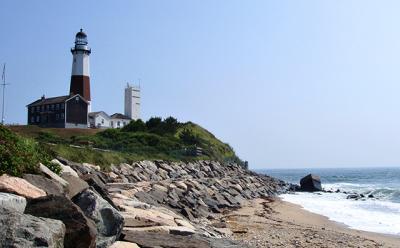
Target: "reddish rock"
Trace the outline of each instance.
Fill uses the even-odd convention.
[[[4,192],[11,193],[26,197],[27,198],[36,198],[46,196],[46,192],[39,188],[33,185],[24,179],[16,177],[13,177],[5,174],[1,176],[0,177],[0,192]]]

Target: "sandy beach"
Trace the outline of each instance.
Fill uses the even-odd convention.
[[[391,247],[393,248],[400,247],[400,237],[396,237],[387,235],[367,232],[350,229],[339,223],[334,222],[323,216],[311,213],[301,208],[301,206],[282,201],[278,198],[267,198],[248,201],[245,206],[235,211],[228,213],[222,217],[228,226],[233,231],[232,237],[236,240],[240,240],[252,247],[333,247]]]

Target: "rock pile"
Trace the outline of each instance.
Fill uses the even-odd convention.
[[[245,200],[274,195],[290,187],[283,182],[267,176],[262,176],[249,171],[236,164],[223,164],[211,161],[185,162],[145,161],[112,166],[108,172],[103,172],[97,165],[79,164],[59,158],[54,163],[59,163],[62,169],[61,175],[56,175],[42,164],[40,167],[41,175],[24,174],[22,179],[4,175],[0,177],[0,197],[0,235],[0,247],[114,247],[183,247],[246,247],[229,239],[228,232],[211,222],[219,213],[240,207]],[[21,237],[21,233],[30,234]]]
[[[211,161],[201,161],[193,163],[187,163],[179,162],[167,163],[163,161],[142,161],[130,165],[126,164],[122,164],[118,167],[112,167],[111,172],[107,174],[111,180],[108,182],[109,190],[114,198],[120,199],[121,194],[130,197],[129,204],[135,204],[134,201],[139,202],[143,202],[155,206],[167,206],[177,212],[182,214],[191,221],[201,217],[207,217],[212,213],[221,213],[224,208],[239,208],[244,200],[273,195],[286,188],[286,183],[267,176],[261,176],[251,172],[236,164],[229,164],[223,165],[217,162]]]

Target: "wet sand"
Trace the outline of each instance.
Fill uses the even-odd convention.
[[[396,248],[400,247],[400,237],[361,231],[351,229],[342,224],[331,221],[326,217],[306,211],[298,205],[282,201],[278,198],[267,198],[249,201],[241,208],[237,210],[226,214],[221,218],[227,225],[232,232],[232,237],[236,240],[240,240],[252,247],[324,247],[329,248],[333,247],[337,248],[342,247],[387,247]]]

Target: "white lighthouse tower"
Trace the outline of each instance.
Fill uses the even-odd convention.
[[[87,35],[80,28],[80,32],[77,33],[75,39],[75,46],[71,50],[73,57],[70,90],[70,94],[73,95],[78,94],[82,96],[85,100],[89,102],[89,113],[91,108],[90,107],[91,96],[90,91],[90,81],[89,60],[89,56],[92,50],[88,46]]]
[[[126,88],[125,89],[125,115],[129,117],[131,119],[136,120],[140,119],[140,86],[133,86],[128,83]]]

